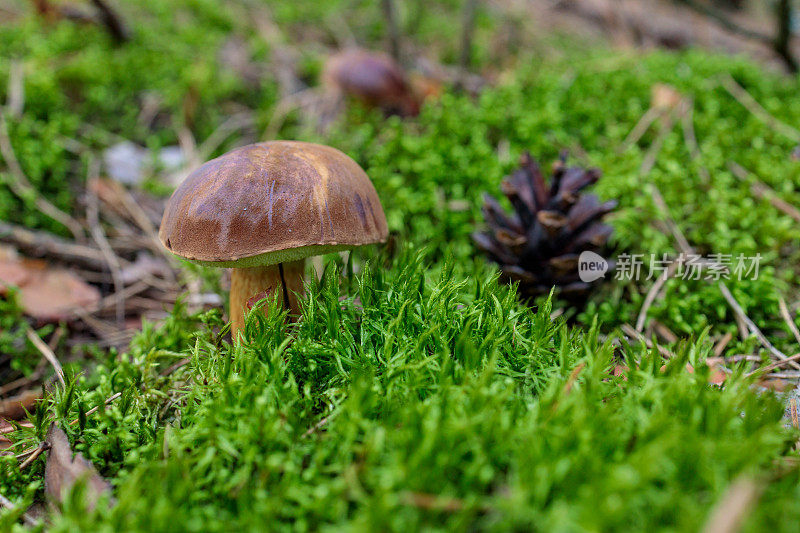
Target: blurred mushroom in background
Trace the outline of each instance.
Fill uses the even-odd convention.
[[[360,101],[368,106],[380,109],[387,114],[396,114],[402,116],[416,116],[420,110],[421,98],[417,93],[404,70],[388,55],[357,48],[343,50],[333,55],[326,62],[322,77],[324,88],[343,97],[350,97]]]

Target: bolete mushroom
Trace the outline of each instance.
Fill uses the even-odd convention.
[[[344,153],[331,147],[296,141],[272,141],[241,147],[205,163],[187,177],[175,191],[167,203],[159,233],[162,244],[177,256],[205,265],[232,268],[230,296],[230,316],[234,336],[243,329],[245,312],[258,300],[273,295],[293,314],[299,314],[297,296],[302,294],[305,258],[385,241],[388,233],[386,219],[376,191],[363,169]]]
[[[402,116],[417,116],[420,110],[420,100],[404,71],[389,55],[356,48],[343,50],[331,56],[326,62],[322,77],[325,86],[344,95],[354,97],[369,106],[379,108],[389,114],[398,114]]]

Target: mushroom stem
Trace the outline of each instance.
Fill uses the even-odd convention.
[[[232,273],[230,295],[230,314],[232,325],[232,334],[235,339],[237,332],[244,331],[245,315],[257,302],[266,297],[274,296],[280,304],[287,308],[292,315],[300,315],[298,296],[302,295],[305,260],[301,260],[273,265],[245,268],[233,268]]]

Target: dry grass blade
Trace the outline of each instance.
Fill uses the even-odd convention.
[[[665,218],[666,223],[677,243],[679,249],[683,254],[690,255],[695,253],[694,249],[690,244],[670,214],[669,209],[660,191],[656,185],[652,183],[649,186],[652,199]]]
[[[631,338],[644,342],[647,347],[651,349],[655,346],[656,348],[662,356],[668,359],[674,357],[674,354],[666,348],[658,344],[654,345],[651,340],[646,337],[628,324],[623,324],[620,328],[624,334]]]
[[[585,366],[585,362],[581,362],[573,369],[569,376],[567,381],[564,386],[562,391],[562,395],[566,395],[570,393],[579,375]]]
[[[703,529],[703,533],[734,533],[740,530],[747,515],[757,502],[764,489],[763,483],[758,482],[749,475],[743,474],[733,482],[723,497],[714,507]]]
[[[657,157],[667,138],[673,129],[676,119],[686,112],[685,106],[681,106],[681,109],[677,109],[670,112],[663,113],[663,120],[661,126],[657,135],[648,149],[643,160],[639,171],[640,175],[645,176],[649,174],[656,162]]]
[[[751,185],[751,192],[758,198],[766,200],[774,207],[798,222],[800,222],[800,209],[782,199],[773,189],[764,183],[756,179]],[[735,177],[746,182],[751,174],[744,167],[732,161],[727,163],[729,169]]]
[[[36,206],[39,211],[67,227],[79,242],[84,239],[84,233],[83,226],[76,220],[42,197],[28,179],[18,161],[12,147],[5,118],[1,109],[0,112],[0,151],[10,172],[10,179],[6,182],[10,189],[20,198],[33,198]]]
[[[698,161],[699,167],[699,172],[704,184],[710,183],[710,174],[708,170],[702,163],[702,154],[697,139],[694,127],[694,106],[693,101],[688,100],[688,111],[682,116],[682,125],[684,134],[684,138],[690,153],[692,160]]]
[[[19,466],[19,470],[24,470],[31,464],[46,450],[47,450],[49,445],[45,442],[41,442],[28,456]]]
[[[49,499],[55,503],[61,503],[64,496],[79,481],[84,481],[86,485],[85,495],[89,508],[94,508],[101,496],[111,492],[111,486],[101,478],[92,464],[79,453],[74,455],[67,436],[54,422],[48,430],[45,440],[50,447],[47,458],[45,469],[45,491]]]
[[[756,325],[746,314],[741,306],[727,287],[722,281],[718,281],[718,286],[724,297],[737,316],[745,323],[751,334],[755,336],[764,347],[774,356],[781,360],[786,362],[795,368],[800,369],[800,365],[793,360],[788,361],[789,357],[775,347],[766,337]]]
[[[733,334],[727,331],[720,340],[714,345],[713,352],[715,357],[720,357],[724,351],[727,346],[733,338]]]
[[[63,370],[59,362],[54,353],[47,344],[43,342],[41,338],[34,332],[32,328],[28,327],[26,330],[26,336],[37,349],[48,361],[53,367],[62,386],[65,386],[65,382]]]
[[[637,318],[635,330],[639,332],[643,331],[647,316],[647,312],[652,305],[665,283],[674,273],[682,263],[682,259],[681,258],[671,263],[667,269],[658,277],[648,292],[646,296],[639,314]]]
[[[766,373],[772,370],[791,363],[800,360],[800,353],[798,353],[788,357],[784,360],[777,361],[770,364],[761,368],[755,370],[747,374],[747,377],[753,376],[753,375]]]
[[[774,117],[745,90],[742,86],[738,84],[730,74],[726,74],[719,77],[721,85],[742,105],[756,117],[772,129],[795,141],[800,141],[800,130],[799,130],[780,121]]]
[[[121,396],[123,392],[118,392],[105,400],[103,405],[108,405]],[[96,406],[86,411],[85,415],[88,416],[98,411],[100,406]],[[70,425],[73,425],[79,422],[79,419],[76,419],[72,421],[71,420]]]
[[[779,299],[779,306],[781,314],[787,325],[794,336],[799,345],[800,343],[800,332],[791,316],[787,305],[784,299],[781,296]]]
[[[655,121],[663,114],[663,110],[650,107],[642,116],[618,148],[618,153],[623,153],[632,145],[639,141],[639,140]]]

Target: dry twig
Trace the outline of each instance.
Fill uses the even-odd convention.
[[[30,454],[19,466],[19,470],[23,470],[36,460],[42,452],[46,451],[48,449],[48,445],[44,442],[40,442],[39,444]]]
[[[628,324],[623,324],[620,328],[625,335],[632,338],[643,342],[647,347],[651,349],[655,346],[656,348],[662,356],[668,359],[674,357],[674,354],[669,350],[659,344],[653,344],[651,340],[646,337]]]
[[[780,198],[778,194],[769,186],[757,179],[751,185],[751,192],[758,198],[767,200],[778,210],[789,216],[797,222],[800,222],[800,210],[793,205]],[[735,177],[742,181],[747,181],[751,174],[743,167],[735,162],[731,161],[727,163],[729,169]]]
[[[759,368],[747,374],[748,377],[758,374],[763,374],[775,369],[783,366],[790,363],[800,360],[800,353],[788,357],[784,360],[777,361],[770,364],[761,368]]]
[[[61,365],[53,352],[47,344],[43,342],[41,338],[35,333],[31,327],[26,327],[26,336],[37,349],[48,361],[52,365],[63,388],[65,384],[64,374]]]
[[[635,330],[639,332],[643,331],[647,316],[648,311],[666,282],[670,278],[683,262],[682,256],[672,262],[666,270],[656,279],[646,296],[639,314],[637,318]]]
[[[736,315],[738,315],[747,326],[751,334],[755,336],[764,347],[774,356],[783,361],[787,362],[795,368],[800,369],[800,365],[793,361],[786,361],[790,358],[775,347],[766,337],[756,325],[746,314],[741,306],[727,287],[722,281],[718,281],[718,286],[724,297],[731,307]]]
[[[742,105],[756,117],[772,129],[777,131],[796,142],[800,140],[800,130],[784,123],[774,117],[745,90],[742,86],[738,84],[730,74],[723,74],[719,79],[722,86]]]
[[[779,307],[783,318],[790,330],[794,336],[796,341],[800,344],[800,332],[790,314],[789,310],[785,301],[781,296],[779,299]]]

